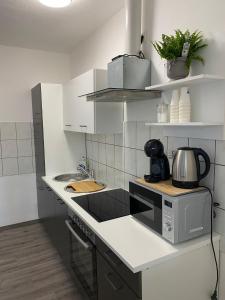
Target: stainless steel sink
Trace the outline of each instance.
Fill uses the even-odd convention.
[[[62,182],[66,182],[81,181],[86,179],[89,178],[88,175],[83,174],[79,173],[71,173],[69,174],[62,174],[55,177],[54,176],[54,180]]]

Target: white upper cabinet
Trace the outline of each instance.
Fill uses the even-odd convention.
[[[86,96],[80,97],[80,96],[103,89],[107,87],[107,75],[106,70],[93,69],[75,78],[64,85],[63,94],[63,104],[64,130],[69,131],[84,132],[92,134],[114,133],[118,133],[122,132],[123,114],[123,104],[119,103],[98,103],[87,101]]]

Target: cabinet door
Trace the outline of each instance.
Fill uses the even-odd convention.
[[[77,124],[77,118],[79,117],[77,103],[76,104],[77,94],[77,82],[75,77],[74,79],[64,84],[63,89],[63,124],[64,130],[69,131],[75,131],[78,129]]]
[[[97,253],[97,265],[98,287],[98,300],[123,300],[127,299],[132,300],[140,300],[129,288],[125,283],[120,277],[111,267],[99,253]]]
[[[86,94],[91,93],[95,91],[95,70],[93,69],[89,71],[85,73],[84,73],[77,77],[78,91],[78,96],[81,96]]]
[[[76,121],[77,131],[81,132],[90,133],[95,133],[95,103],[86,101],[86,97],[82,97],[77,99],[76,102],[77,111],[79,112],[79,116],[77,116]]]

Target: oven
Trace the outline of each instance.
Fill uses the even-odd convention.
[[[82,221],[78,216],[74,215],[65,221],[65,223],[70,235],[70,268],[75,276],[78,280],[90,300],[97,300],[97,262],[95,240],[95,236],[93,232]]]
[[[138,185],[130,181],[129,187],[130,197],[130,211],[131,215],[155,231],[162,235],[162,195],[159,194]]]

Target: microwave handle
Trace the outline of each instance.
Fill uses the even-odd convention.
[[[149,207],[150,207],[153,211],[154,207],[152,204],[145,200],[141,197],[136,194],[130,194],[133,198],[139,201]]]
[[[65,223],[71,233],[80,244],[86,249],[90,249],[93,247],[88,243],[84,242],[81,238],[73,229],[69,220],[65,220]]]

